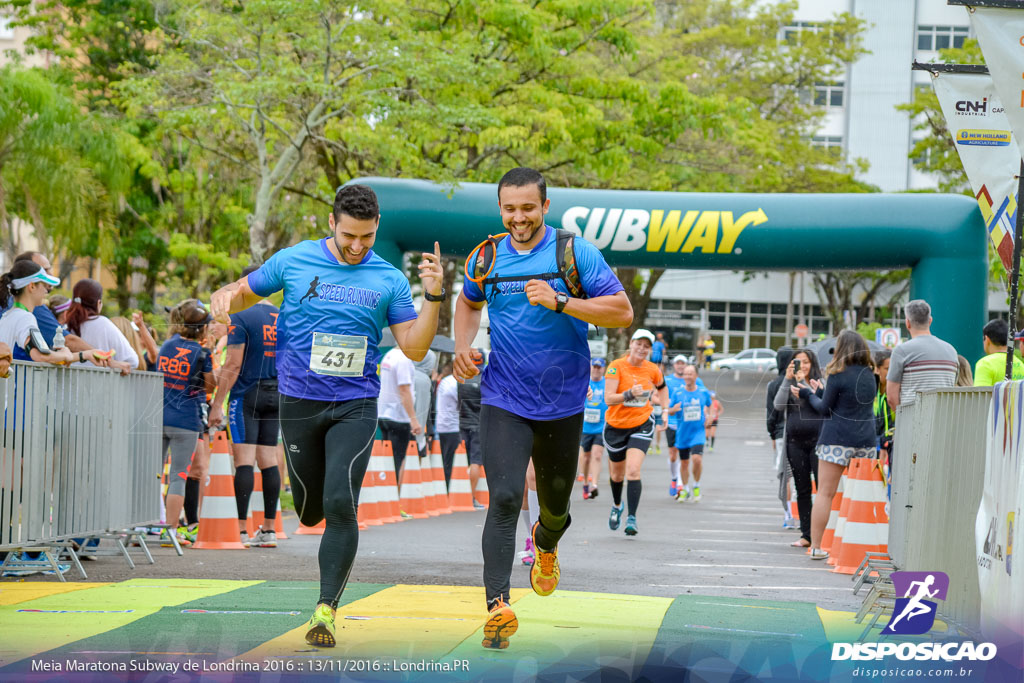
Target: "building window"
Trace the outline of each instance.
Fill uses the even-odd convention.
[[[709,329],[716,330],[724,330],[725,326],[725,315],[709,315],[708,318],[708,323]]]
[[[701,310],[706,308],[706,302],[700,301],[685,301],[685,310],[688,311],[698,312]]]
[[[14,30],[10,23],[10,18],[0,17],[0,40],[12,40],[14,37]]]
[[[714,301],[709,303],[708,310],[714,312],[726,312],[726,302]]]
[[[824,149],[834,155],[839,157],[842,153],[842,148],[843,138],[840,136],[814,136],[812,139],[812,146]]]
[[[753,303],[749,306],[752,314],[767,314],[768,310],[768,304],[763,304]]]
[[[745,316],[741,315],[729,315],[729,331],[734,332],[742,332],[746,330],[747,325]]]
[[[816,106],[823,106],[837,108],[843,107],[844,103],[844,82],[840,81],[835,83],[817,83],[814,87],[813,104]]]
[[[661,300],[660,310],[682,310],[682,302],[679,300]]]
[[[800,41],[800,35],[804,32],[817,33],[821,28],[821,24],[814,22],[795,22],[784,27],[781,32],[781,40],[788,44],[798,44]]]
[[[969,26],[936,26],[918,25],[917,30],[917,50],[928,51],[947,49],[951,47],[960,48],[969,34]]]

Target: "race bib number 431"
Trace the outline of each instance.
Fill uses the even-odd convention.
[[[342,335],[314,332],[310,358],[310,370],[318,374],[345,377],[355,377],[362,376],[365,364],[367,344],[367,338],[363,336]]]

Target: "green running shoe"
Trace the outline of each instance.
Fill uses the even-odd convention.
[[[334,611],[326,604],[318,604],[310,621],[309,628],[305,637],[306,642],[312,645],[320,647],[334,647],[336,644],[335,636]]]

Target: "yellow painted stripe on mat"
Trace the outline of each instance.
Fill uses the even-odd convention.
[[[856,612],[826,610],[818,607],[817,611],[827,638],[828,642],[858,642],[863,631],[872,617],[868,615],[862,623],[855,622]],[[889,615],[883,615],[865,637],[864,642],[876,642],[881,631],[889,620]],[[948,626],[942,621],[937,619],[932,630],[942,632],[948,630]],[[903,638],[914,639],[905,636]]]
[[[262,581],[235,581],[184,579],[135,579],[114,584],[88,584],[96,588],[48,595],[30,601],[0,607],[0,633],[4,634],[0,647],[0,666],[123,626],[167,607],[257,584]],[[18,610],[50,610],[54,612],[27,612]],[[81,611],[77,613],[58,613],[59,610]]]
[[[336,617],[337,647],[317,650],[305,642],[306,625],[296,628],[240,656],[252,661],[276,657],[294,658],[330,656],[335,657],[373,657],[386,656],[402,660],[439,659],[480,628],[486,617],[484,590],[480,587],[396,585],[339,608]],[[512,589],[512,603],[531,591],[523,589]]]
[[[530,592],[514,605],[520,627],[505,651],[486,650],[481,647],[482,627],[445,659],[469,659],[475,662],[510,663],[510,653],[518,663],[529,662],[538,669],[532,672],[515,669],[528,679],[548,666],[559,662],[578,663],[582,661],[600,662],[602,666],[615,666],[628,671],[632,666],[642,666],[650,653],[665,615],[673,600],[669,598],[567,591],[559,591],[545,598]]]
[[[0,583],[0,606],[11,605],[52,595],[90,589],[110,585],[106,583],[66,582],[68,583],[35,581],[29,582],[23,581],[15,583],[6,582]]]

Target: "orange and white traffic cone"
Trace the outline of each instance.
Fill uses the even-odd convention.
[[[436,482],[434,476],[434,472],[430,462],[429,451],[437,441],[432,441],[431,445],[428,449],[428,453],[426,457],[420,458],[419,463],[421,478],[421,485],[426,513],[431,517],[435,517],[440,514],[438,502],[436,494]]]
[[[464,447],[460,445],[455,454],[448,496],[451,511],[474,511],[473,496],[471,489],[468,470],[468,460]]]
[[[360,530],[365,529],[372,525],[376,526],[382,524],[379,518],[379,504],[377,498],[377,490],[374,484],[374,478],[373,473],[368,464],[360,491],[357,512],[357,519]]]
[[[382,440],[374,443],[372,459],[376,463],[375,468],[376,486],[379,487],[378,499],[380,503],[379,514],[381,521],[385,523],[391,523],[403,521],[400,511],[399,494],[398,485],[390,441]]]
[[[884,510],[885,500],[884,487],[880,488],[874,485],[872,473],[879,474],[874,459],[858,458],[851,462],[852,477],[856,480],[852,489],[842,544],[833,571],[839,573],[853,575],[868,552],[885,552],[888,542],[882,540],[882,533],[887,534],[888,520]]]
[[[419,519],[428,518],[423,492],[418,452],[414,455],[407,455],[402,476],[402,484],[400,490],[400,497],[401,509],[414,518]]]
[[[480,505],[489,506],[489,490],[487,485],[485,469],[481,466],[481,475],[478,481],[476,489],[474,492],[474,497]]]
[[[846,484],[846,473],[841,476],[836,493],[833,497],[828,522],[821,541],[821,549],[827,552],[831,552],[840,510]]]
[[[452,511],[449,504],[447,487],[445,481],[442,455],[441,455],[439,442],[435,440],[429,460],[430,467],[434,480],[434,493],[436,504],[436,509],[439,514],[450,514]]]
[[[312,527],[306,526],[301,523],[294,533],[297,535],[323,535],[326,528],[325,520],[321,520],[316,526]]]
[[[845,471],[845,489],[842,501],[841,501],[831,548],[826,563],[831,566],[835,566],[843,544],[851,497],[856,493],[857,482],[854,470],[854,462],[852,461]]]
[[[192,548],[201,549],[245,549],[239,538],[237,509],[235,501],[232,467],[227,438],[224,432],[220,431],[214,435],[211,453],[207,481],[200,511],[200,520],[197,539]]]

